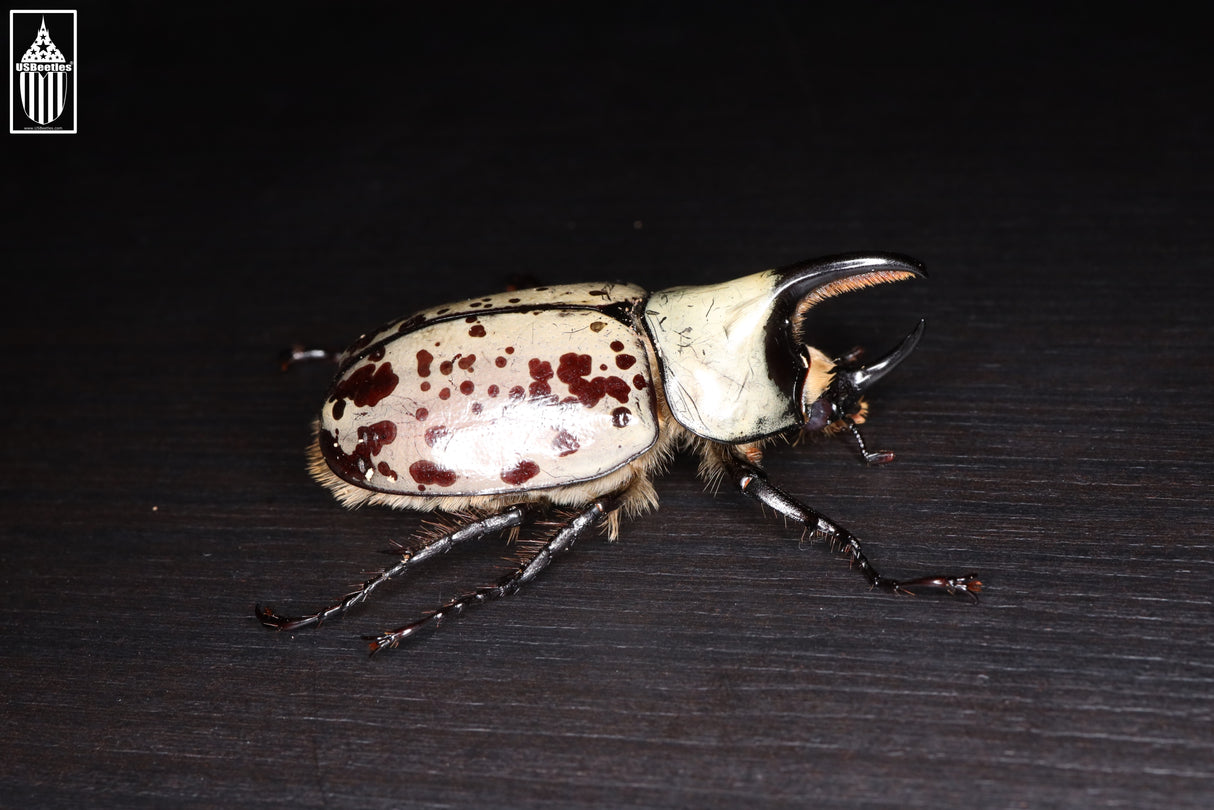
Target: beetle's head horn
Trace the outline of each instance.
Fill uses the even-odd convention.
[[[882,284],[917,278],[927,278],[923,264],[908,256],[893,253],[873,252],[869,253],[848,253],[811,260],[779,268],[774,316],[792,325],[793,333],[800,342],[802,335],[802,325],[806,314],[811,308],[825,300],[848,292]]]
[[[825,363],[830,366],[828,383],[816,390],[812,385],[814,356],[824,359],[815,349],[806,346],[807,383],[804,389],[802,402],[805,430],[811,432],[823,430],[842,420],[850,419],[858,423],[863,421],[866,408],[864,397],[869,388],[891,371],[915,349],[923,334],[926,321],[920,320],[913,330],[892,350],[873,363],[864,366],[857,353]]]
[[[675,420],[692,433],[713,441],[738,444],[781,433],[805,425],[809,407],[825,396],[843,406],[851,402],[850,390],[862,391],[896,364],[910,349],[910,345],[867,367],[847,359],[837,362],[804,343],[802,324],[814,305],[828,298],[869,286],[926,276],[920,263],[908,257],[885,253],[852,253],[812,260],[712,285],[676,287],[652,293],[644,304],[642,318],[656,353],[666,404]],[[835,384],[835,367],[841,372]]]
[[[871,286],[927,276],[921,263],[907,256],[889,253],[856,253],[827,257],[779,269],[781,279],[775,316],[790,327],[795,340],[799,346],[805,373],[800,396],[804,430],[819,431],[848,418],[857,423],[863,422],[865,409],[864,394],[874,384],[888,373],[912,352],[922,336],[924,325],[923,320],[891,351],[871,364],[863,364],[858,353],[832,360],[816,349],[804,345],[802,335],[806,314],[814,305],[837,295]]]

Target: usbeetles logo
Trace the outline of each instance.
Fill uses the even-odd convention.
[[[13,71],[10,78],[10,134],[43,133],[71,134],[76,132],[76,10],[12,10],[10,14],[10,54]]]

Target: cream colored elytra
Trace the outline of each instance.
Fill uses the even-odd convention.
[[[860,287],[921,275],[879,255],[765,271],[721,284],[667,289],[650,295],[636,285],[584,284],[543,287],[476,298],[423,311],[362,338],[342,356],[340,370],[321,413],[311,457],[312,474],[349,507],[369,503],[424,510],[495,512],[515,503],[539,501],[581,507],[604,495],[619,494],[625,512],[634,515],[657,505],[651,481],[679,446],[695,447],[702,456],[702,474],[719,476],[723,454],[739,452],[757,463],[762,441],[807,424],[809,407],[826,395],[836,366],[825,354],[800,342],[800,321],[817,300]],[[850,414],[838,414],[863,421],[863,401]],[[612,512],[608,529],[615,536],[619,512]]]

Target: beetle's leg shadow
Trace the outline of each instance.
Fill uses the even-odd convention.
[[[982,585],[976,574],[954,575],[932,575],[906,580],[897,580],[881,575],[866,557],[857,538],[845,528],[799,501],[770,482],[762,469],[730,453],[723,453],[723,461],[726,472],[741,492],[802,525],[816,537],[823,537],[832,548],[844,551],[873,587],[877,587],[896,593],[910,594],[927,593],[965,594],[975,601]]]
[[[317,626],[333,616],[343,614],[350,608],[364,601],[382,584],[405,573],[415,565],[433,557],[446,553],[456,546],[495,533],[522,525],[531,511],[526,505],[515,505],[495,514],[479,519],[438,537],[416,550],[405,551],[397,564],[386,569],[332,605],[316,613],[300,617],[285,617],[277,614],[271,607],[255,606],[256,615],[263,625],[272,629],[290,631],[311,626]]]
[[[437,623],[446,617],[459,615],[468,607],[514,594],[525,584],[533,579],[549,565],[556,555],[570,550],[578,539],[597,524],[619,505],[619,495],[599,497],[583,510],[564,523],[555,534],[517,568],[493,585],[482,587],[449,601],[438,608],[428,612],[418,619],[402,627],[373,636],[366,636],[372,654],[387,647],[393,647],[430,625]]]

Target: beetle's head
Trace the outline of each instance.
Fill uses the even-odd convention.
[[[657,354],[667,408],[681,425],[698,436],[718,442],[742,443],[805,426],[843,427],[863,421],[865,391],[912,350],[920,332],[918,328],[894,352],[867,366],[855,355],[833,360],[805,343],[803,327],[812,308],[825,299],[870,286],[925,276],[921,263],[908,257],[889,253],[852,253],[811,260],[713,285],[673,288],[654,292],[644,305],[644,322]]]
[[[872,363],[865,364],[859,350],[834,360],[803,341],[803,327],[810,309],[824,300],[851,291],[877,285],[925,276],[922,265],[914,259],[894,254],[874,253],[834,256],[781,268],[782,285],[776,314],[789,328],[804,371],[798,394],[803,429],[808,432],[833,431],[864,422],[867,406],[864,398],[867,391],[911,353],[922,335],[924,326],[922,320],[896,348]]]
[[[834,432],[850,424],[862,424],[868,408],[864,397],[869,388],[888,373],[912,352],[923,334],[924,324],[922,319],[897,347],[878,360],[868,365],[863,364],[861,354],[857,351],[843,357],[832,360],[814,347],[802,346],[802,361],[805,365],[805,379],[801,393],[803,428],[806,432]]]

